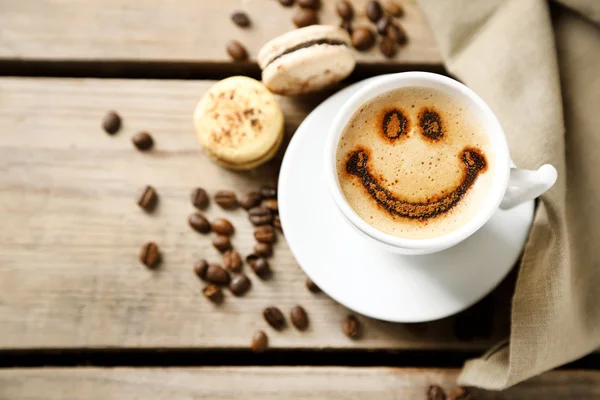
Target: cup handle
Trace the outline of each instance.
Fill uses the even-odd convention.
[[[548,190],[554,185],[557,179],[557,171],[553,165],[545,164],[537,170],[530,170],[511,168],[508,187],[500,206],[501,209],[510,209],[524,202],[535,199]]]

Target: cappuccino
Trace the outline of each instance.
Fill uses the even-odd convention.
[[[338,180],[347,202],[362,219],[380,231],[402,238],[423,239],[445,235],[461,227],[476,215],[486,200],[491,189],[495,161],[488,137],[477,117],[460,101],[441,91],[422,87],[407,87],[384,93],[360,107],[347,123],[338,144],[336,160]]]

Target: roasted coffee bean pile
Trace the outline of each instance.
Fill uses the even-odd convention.
[[[443,388],[438,385],[430,385],[426,392],[426,396],[427,400],[475,400],[471,393],[469,389],[465,387],[457,387],[451,390],[447,396]]]

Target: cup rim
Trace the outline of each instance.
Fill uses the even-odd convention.
[[[511,164],[507,140],[499,121],[488,105],[473,91],[458,81],[442,75],[425,72],[403,72],[380,77],[351,96],[337,112],[329,129],[325,149],[325,173],[330,191],[337,206],[348,220],[364,234],[377,241],[396,248],[413,250],[436,251],[457,244],[475,232],[487,222],[498,208],[508,185]],[[364,221],[348,203],[339,183],[337,173],[337,149],[339,140],[348,121],[362,105],[383,93],[403,87],[424,87],[428,82],[443,86],[453,92],[469,98],[475,105],[482,120],[486,121],[492,129],[485,129],[490,139],[490,147],[495,153],[495,169],[492,187],[488,199],[474,217],[458,229],[437,237],[422,239],[410,239],[398,237],[381,231]],[[421,82],[420,85],[413,82]]]

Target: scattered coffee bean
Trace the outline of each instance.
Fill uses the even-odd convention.
[[[223,264],[226,269],[231,271],[238,272],[241,270],[241,264],[242,266],[241,258],[238,252],[234,250],[229,250],[224,253],[223,258]]]
[[[446,400],[446,395],[444,391],[440,386],[436,385],[432,385],[428,388],[427,393],[427,399],[430,400]]]
[[[103,129],[109,134],[115,134],[120,129],[121,125],[121,119],[119,115],[114,111],[109,111],[104,118],[102,124]]]
[[[155,268],[160,263],[161,257],[160,253],[159,248],[154,242],[148,242],[143,245],[140,252],[139,256],[140,262],[149,268]]]
[[[273,221],[273,214],[271,210],[265,207],[256,207],[249,210],[248,217],[251,223],[256,226],[271,224]]]
[[[276,235],[274,230],[272,226],[268,225],[262,225],[255,228],[254,235],[255,239],[259,242],[266,243],[273,243],[276,239]]]
[[[231,19],[237,26],[242,27],[249,27],[251,23],[250,24],[250,20],[248,16],[245,12],[241,11],[236,11],[231,15]]]
[[[260,243],[260,242],[255,245],[254,249],[254,253],[259,256],[264,257],[270,257],[272,254],[272,248],[271,244],[267,243]]]
[[[188,223],[191,228],[198,232],[203,234],[207,233],[211,231],[211,225],[207,219],[201,214],[201,213],[197,212],[192,214],[188,217]]]
[[[392,39],[388,37],[383,37],[385,38],[382,38],[379,44],[379,49],[382,54],[387,58],[391,58],[395,56],[397,51],[397,43]]]
[[[352,22],[348,20],[342,20],[340,27],[341,28],[347,31],[349,35],[352,35],[353,31],[352,24]]]
[[[227,52],[232,59],[236,61],[243,61],[248,59],[248,53],[245,47],[238,41],[234,40],[227,41],[226,48]]]
[[[218,234],[229,236],[231,236],[234,232],[234,228],[230,221],[227,221],[229,220],[223,218],[219,218],[212,222],[211,226],[213,231]]]
[[[320,0],[297,0],[297,3],[300,7],[305,8],[312,9],[316,10],[320,8]]]
[[[388,37],[393,40],[400,45],[403,45],[407,43],[408,39],[405,31],[400,25],[394,24],[390,24],[387,34]]]
[[[251,286],[251,280],[245,275],[241,274],[239,275],[235,275],[231,280],[229,287],[230,291],[236,296],[241,296],[245,294],[249,290]]]
[[[366,14],[368,18],[371,22],[376,23],[383,15],[383,11],[381,6],[379,2],[374,0],[368,3],[366,9]]]
[[[216,264],[209,264],[204,260],[202,260],[194,265],[194,270],[201,279],[214,284],[221,285],[225,285],[230,282],[230,278],[229,274],[225,269],[220,266]]]
[[[193,206],[199,209],[204,209],[208,206],[209,200],[209,198],[207,192],[202,188],[195,188],[192,192],[190,198],[191,198],[191,202]]]
[[[389,26],[391,25],[391,21],[389,17],[384,16],[377,22],[376,27],[378,33],[382,36],[386,36],[388,31]]]
[[[391,16],[396,17],[402,17],[404,14],[404,9],[401,4],[393,0],[387,0],[384,4],[384,8]]]
[[[290,7],[294,4],[295,0],[278,0],[281,5],[285,7]]]
[[[264,185],[260,187],[260,194],[263,199],[273,199],[277,198],[277,188],[268,185]]]
[[[293,325],[299,330],[304,331],[308,326],[309,322],[307,314],[303,307],[298,305],[293,307],[290,313],[290,318]]]
[[[204,296],[210,300],[215,303],[219,303],[222,302],[224,296],[223,295],[222,289],[218,286],[214,284],[210,284],[205,287],[204,286],[203,292]]]
[[[140,207],[146,211],[150,212],[155,208],[158,198],[157,194],[154,188],[148,185],[140,192],[137,203]]]
[[[321,292],[320,288],[309,278],[307,278],[306,281],[306,286],[309,291],[313,293],[317,293]]]
[[[230,191],[222,190],[217,192],[214,196],[214,201],[221,207],[225,209],[235,209],[238,205],[236,194]]]
[[[229,237],[224,235],[217,235],[213,240],[212,244],[216,249],[222,253],[232,248],[231,243]]]
[[[260,193],[258,192],[251,192],[243,196],[239,201],[239,203],[245,210],[249,210],[260,205],[262,199]]]
[[[343,322],[342,327],[344,334],[350,338],[354,339],[358,338],[361,332],[361,326],[360,322],[356,317],[352,315],[348,315]]]
[[[254,261],[251,263],[249,263],[256,275],[262,279],[266,279],[270,276],[271,272],[270,266],[267,260],[259,257]]]
[[[268,346],[268,338],[266,334],[262,331],[257,331],[254,335],[252,339],[251,350],[255,353],[261,353],[265,351]]]
[[[270,210],[274,215],[278,214],[278,203],[277,199],[267,199],[262,202],[262,207],[264,207]]]
[[[364,51],[372,47],[375,41],[375,37],[373,33],[369,28],[365,27],[360,27],[353,30],[352,37],[352,44],[354,48],[360,51]]]
[[[273,222],[273,226],[279,230],[282,231],[282,228],[280,219],[279,215],[276,215],[274,218]]]
[[[471,397],[471,393],[469,389],[464,387],[456,387],[450,392],[448,396],[448,400],[469,400],[473,397]]]
[[[284,316],[278,308],[274,307],[267,307],[263,312],[263,316],[267,323],[272,327],[277,330],[282,330],[286,324]]]
[[[339,16],[343,19],[347,21],[352,20],[354,16],[354,10],[352,5],[349,1],[345,0],[339,0],[336,6],[336,10]]]
[[[256,254],[251,254],[247,256],[246,259],[247,264],[253,267],[255,263],[260,257]]]
[[[153,138],[152,137],[149,133],[145,132],[139,132],[132,137],[132,141],[136,148],[141,151],[146,151],[152,148],[154,144]]]
[[[310,9],[302,8],[298,8],[295,12],[292,18],[292,21],[297,28],[301,28],[312,25],[315,25],[319,23],[318,15],[314,10]]]

